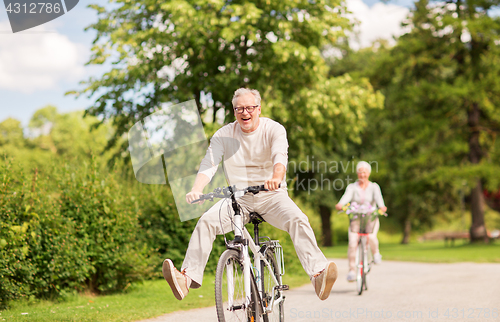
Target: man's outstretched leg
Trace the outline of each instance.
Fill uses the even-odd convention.
[[[164,261],[162,269],[164,278],[169,284],[175,296],[178,300],[182,300],[188,293],[190,288],[200,288],[202,283],[204,270],[211,252],[213,243],[217,235],[230,232],[232,230],[231,223],[231,218],[229,217],[227,207],[220,207],[224,200],[220,200],[205,213],[200,218],[192,234],[181,270],[180,272],[174,267],[173,263],[169,258]],[[239,200],[243,213],[244,217],[248,215],[248,201],[251,196],[244,196]],[[223,229],[220,228],[222,223]]]
[[[196,288],[200,287],[203,279],[203,273],[211,251],[213,242],[217,234],[220,234],[218,215],[219,207],[216,208],[212,207],[200,218],[192,234],[182,267],[181,272],[177,270],[170,259],[166,259],[163,263],[162,271],[165,279],[168,283],[177,299],[182,300],[188,293],[190,288]],[[225,213],[222,218],[228,217]],[[216,211],[211,210],[216,209]]]
[[[179,300],[181,300],[188,294],[191,283],[191,278],[184,273],[186,272],[179,272],[175,267],[173,263],[170,259],[166,259],[163,263],[162,270],[163,275],[166,281],[167,281],[173,292],[175,297]]]
[[[304,269],[309,276],[317,294],[321,300],[326,300],[329,296],[332,288],[338,276],[338,270],[336,264],[328,261],[318,246],[312,229],[309,223],[308,218],[290,198],[285,190],[279,189],[279,190],[256,195],[258,202],[256,209],[268,223],[277,228],[285,231],[289,233],[295,248],[298,257]]]

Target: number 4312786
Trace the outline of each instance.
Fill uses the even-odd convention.
[[[444,313],[444,317],[449,318],[484,318],[486,319],[491,318],[495,318],[495,319],[499,317],[499,311],[495,308],[491,309],[487,308],[479,308],[459,309],[455,308],[451,309],[448,308]]]
[[[54,4],[50,3],[32,3],[28,4],[24,3],[25,4],[15,3],[10,3],[5,10],[10,14],[14,13],[15,14],[23,13],[25,14],[30,13],[34,14],[41,13],[60,13],[62,9],[59,3]]]

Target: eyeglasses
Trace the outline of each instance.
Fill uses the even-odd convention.
[[[242,114],[244,111],[246,109],[248,113],[252,113],[259,105],[255,105],[257,106],[238,107],[234,108],[234,109],[238,114]]]

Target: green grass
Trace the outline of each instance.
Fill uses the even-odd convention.
[[[500,263],[500,242],[495,242],[488,244],[472,244],[462,241],[456,241],[454,246],[445,246],[444,241],[431,241],[422,243],[416,242],[405,245],[397,243],[380,243],[380,250],[384,260],[410,261],[421,262],[443,263],[462,262],[489,262]],[[321,248],[327,258],[347,258],[347,245],[342,245],[338,246]]]
[[[80,321],[124,321],[135,321],[154,317],[180,310],[187,310],[215,305],[214,288],[214,275],[204,277],[203,286],[199,289],[192,289],[187,297],[182,302],[175,299],[167,283],[163,280],[147,281],[142,284],[134,285],[127,293],[103,296],[90,296],[80,295],[72,297],[63,302],[41,301],[34,303],[23,301],[12,302],[10,310],[0,311],[0,321],[35,321],[39,322]],[[291,275],[287,273],[284,277],[284,283],[292,287],[297,287],[309,282],[308,276],[304,273],[300,275]],[[21,313],[29,313],[24,315]]]

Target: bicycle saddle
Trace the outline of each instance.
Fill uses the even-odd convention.
[[[255,224],[259,224],[266,221],[261,217],[261,215],[256,212],[253,212],[249,213],[250,222],[255,225]]]

